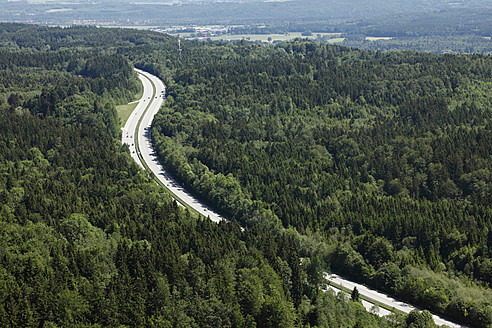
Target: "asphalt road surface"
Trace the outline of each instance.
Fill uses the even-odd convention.
[[[410,305],[397,300],[387,295],[377,291],[369,288],[365,286],[345,279],[340,276],[333,274],[325,273],[325,278],[330,281],[347,289],[352,290],[356,287],[361,295],[381,303],[387,306],[408,314],[411,311],[417,308]],[[444,325],[448,327],[457,328],[465,328],[467,327],[452,322],[443,318],[433,314],[433,318],[436,324],[440,326]]]
[[[144,89],[143,95],[123,128],[122,142],[129,145],[132,158],[144,169],[143,161],[147,165],[152,172],[166,188],[170,190],[178,202],[183,202],[205,217],[209,217],[213,222],[219,222],[226,219],[200,202],[188,192],[166,172],[164,168],[160,163],[152,146],[151,139],[151,124],[155,115],[159,110],[165,99],[165,86],[160,79],[146,72],[136,69]],[[135,146],[138,141],[138,148]],[[134,140],[137,135],[137,141]]]
[[[374,304],[364,300],[361,300],[361,302],[364,307],[367,311],[382,317],[392,314],[393,312],[390,311],[380,307]],[[341,290],[334,287],[335,286],[328,285],[324,290],[324,291],[331,290],[336,294],[340,292],[341,292]],[[350,293],[347,294],[347,296],[350,297]]]

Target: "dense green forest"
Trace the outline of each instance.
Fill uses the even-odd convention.
[[[142,68],[149,54],[160,54],[155,68],[169,79],[173,70],[175,40],[155,33],[89,28],[48,28],[33,26],[0,24],[0,327],[11,327],[410,327],[419,326],[433,327],[428,312],[414,313],[405,318],[396,316],[390,321],[369,313],[357,302],[344,295],[320,291],[321,273],[324,268],[323,259],[316,255],[317,236],[304,237],[292,229],[278,229],[267,222],[249,227],[244,231],[234,222],[217,224],[182,209],[132,161],[127,147],[120,144],[115,104],[127,102],[140,88],[132,67],[137,62]],[[218,58],[231,50],[218,46],[213,51],[195,43],[196,51]],[[160,51],[144,51],[152,45]]]
[[[492,324],[490,281],[492,266],[488,249],[491,240],[490,107],[491,61],[484,56],[435,56],[410,52],[394,53],[367,52],[298,41],[273,47],[245,44],[183,42],[182,60],[178,62],[175,38],[144,31],[76,27],[54,28],[0,23],[0,255],[0,326],[10,327],[434,327],[427,311],[387,320],[365,311],[361,304],[342,294],[320,291],[323,271],[329,268],[479,328]],[[115,104],[127,102],[140,89],[132,65],[158,75],[168,84],[168,101],[154,124],[153,133],[161,160],[190,188],[232,219],[217,225],[179,207],[132,161],[127,147],[120,144]]]
[[[208,202],[243,224],[252,226],[267,221],[281,227],[293,227],[303,234],[319,234],[326,244],[337,246],[320,254],[332,269],[408,300],[472,325],[491,324],[490,290],[474,286],[473,280],[479,285],[488,286],[492,279],[492,266],[489,249],[492,238],[491,111],[492,59],[485,56],[441,56],[411,52],[388,53],[363,51],[302,41],[297,41],[270,48],[242,43],[229,47],[230,54],[195,65],[183,65],[169,85],[167,102],[154,122],[154,142],[163,163],[190,188]]]

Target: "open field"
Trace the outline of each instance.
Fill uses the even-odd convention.
[[[58,9],[50,9],[44,12],[49,13],[66,12],[74,10],[70,8],[62,8]]]
[[[212,41],[213,40],[236,41],[245,39],[246,40],[254,42],[258,41],[261,42],[268,42],[269,38],[271,38],[271,42],[278,41],[289,41],[298,38],[315,40],[319,37],[321,38],[325,37],[329,39],[329,42],[339,42],[343,41],[343,38],[340,38],[340,33],[314,33],[310,36],[303,36],[301,32],[288,32],[290,33],[276,34],[226,34],[217,36],[209,37]],[[194,38],[191,33],[181,33],[181,37],[186,38]]]
[[[390,40],[395,38],[393,37],[366,37],[366,40],[370,41],[385,40]]]
[[[103,27],[108,28],[123,28],[128,29],[147,30],[154,30],[159,28],[161,26],[149,25],[108,25]],[[96,23],[95,25],[97,25]]]
[[[325,42],[330,43],[332,44],[335,43],[339,43],[344,41],[346,39],[344,38],[332,38],[334,39],[330,39]]]

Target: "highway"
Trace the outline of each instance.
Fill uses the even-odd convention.
[[[136,69],[144,89],[142,97],[123,128],[122,143],[129,145],[132,158],[144,169],[148,168],[161,183],[172,193],[175,200],[182,205],[187,205],[205,217],[209,217],[213,222],[219,222],[226,219],[204,205],[188,192],[177,182],[169,175],[159,161],[153,149],[151,141],[151,127],[152,121],[155,115],[159,110],[164,101],[165,91],[165,85],[159,78],[146,72]]]
[[[382,317],[389,315],[391,315],[393,312],[362,299],[363,300],[360,300],[362,304],[367,311]],[[328,286],[323,287],[323,291],[331,290],[332,291],[336,294],[340,292],[341,292],[345,293],[349,298],[351,295],[351,293],[346,293],[343,291],[331,285],[326,285]]]
[[[168,190],[173,194],[175,199],[183,205],[189,206],[205,217],[209,217],[213,222],[219,222],[226,219],[210,209],[199,201],[189,193],[170,176],[159,162],[153,149],[151,141],[151,124],[155,115],[159,110],[164,101],[165,89],[164,83],[156,77],[146,72],[136,69],[144,88],[143,95],[130,117],[123,128],[122,142],[129,145],[132,157],[144,170],[147,167]],[[337,285],[352,290],[356,286],[361,295],[402,312],[407,313],[416,308],[362,285],[352,282],[334,274],[325,273],[325,278],[334,284],[329,288],[337,290]],[[459,328],[466,327],[454,323],[440,317],[433,315],[436,325],[444,325],[454,328]],[[390,312],[380,307],[378,314],[382,316]],[[369,311],[373,305],[363,300],[363,304]]]
[[[423,310],[397,300],[387,295],[370,288],[364,285],[352,282],[338,275],[334,274],[330,274],[325,272],[324,277],[329,281],[335,284],[351,290],[356,286],[360,294],[370,299],[381,303],[391,308],[393,308],[399,311],[407,314],[414,309]],[[433,313],[433,318],[435,323],[440,326],[445,326],[453,328],[466,328],[466,327],[450,321],[443,318],[434,314]],[[380,314],[388,312],[385,310],[380,312]],[[331,287],[336,289],[336,286],[331,285]],[[366,309],[371,306],[365,305]]]

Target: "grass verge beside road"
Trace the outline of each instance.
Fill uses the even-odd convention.
[[[129,104],[116,106],[117,113],[120,121],[120,127],[124,127],[128,119],[133,111],[136,107],[138,103],[138,101],[130,103]]]
[[[117,115],[118,115],[120,122],[120,128],[124,127],[126,123],[132,112],[133,112],[137,105],[139,100],[142,98],[143,94],[143,88],[140,92],[134,95],[134,101],[131,102],[127,104],[123,105],[116,106]]]

